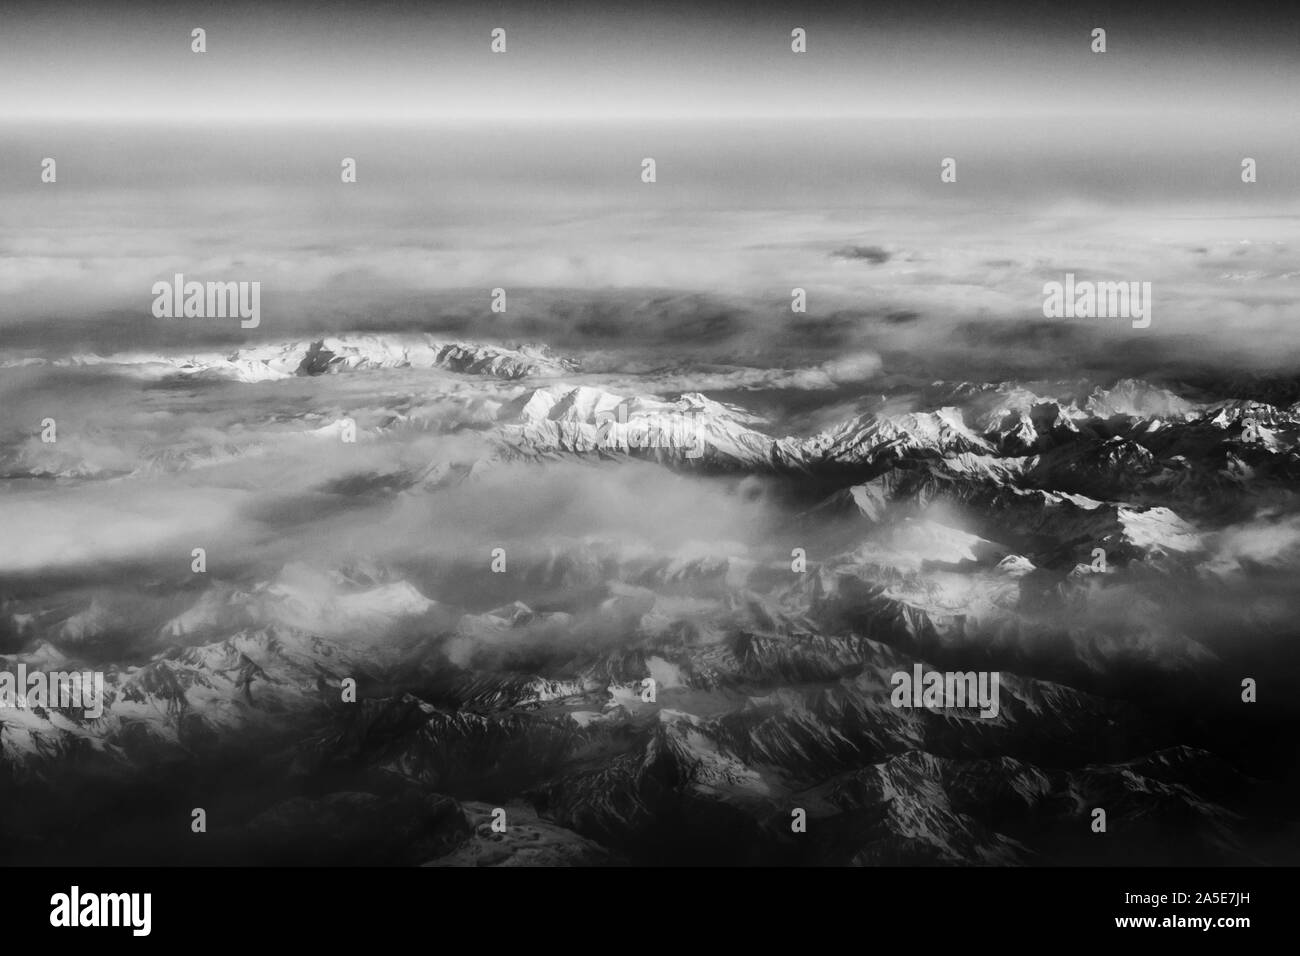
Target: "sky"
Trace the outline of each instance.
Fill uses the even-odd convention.
[[[66,3],[8,4],[0,37],[0,120],[204,123],[227,121],[417,124],[439,122],[775,118],[1117,115],[1274,116],[1291,104],[1300,68],[1296,13],[1253,4],[1126,11],[1121,5],[1028,3],[744,4],[440,4],[115,4],[88,11]],[[808,53],[791,54],[790,30],[808,30]],[[1091,30],[1107,29],[1108,53],[1091,53]],[[490,53],[490,31],[506,29],[506,54]],[[207,30],[207,53],[191,53],[191,30]]]
[[[883,335],[899,349],[933,348],[965,325],[1041,319],[1042,285],[1065,275],[1154,283],[1158,313],[1148,337],[1194,334],[1207,355],[1222,347],[1272,359],[1291,354],[1300,191],[1300,127],[1290,121],[1300,77],[1298,15],[1248,5],[1131,12],[1107,5],[929,3],[856,5],[517,4],[125,5],[87,10],[56,2],[7,6],[0,35],[0,227],[0,349],[72,351],[301,337],[351,328],[421,330],[475,337],[519,337],[571,348],[643,347],[656,336],[685,346],[684,330],[708,329],[707,349],[782,350],[789,334],[856,353]],[[150,313],[153,283],[181,272],[194,279],[261,281],[266,320],[252,333],[203,323],[160,324]],[[818,330],[788,328],[790,288],[807,288]],[[508,286],[516,309],[483,322],[489,289]],[[646,318],[645,298],[668,293],[664,314]],[[790,52],[792,27],[808,30],[808,53]],[[507,53],[490,53],[490,30],[507,29]],[[1090,52],[1093,27],[1108,29],[1106,54]],[[340,183],[342,158],[357,160],[357,183]],[[207,53],[191,53],[190,30],[207,30]],[[1242,157],[1258,162],[1258,182],[1241,182]],[[40,181],[43,159],[58,161],[57,184]],[[643,158],[656,159],[657,182],[640,181]],[[956,159],[957,182],[939,179],[943,158]],[[587,299],[623,290],[622,307]]]

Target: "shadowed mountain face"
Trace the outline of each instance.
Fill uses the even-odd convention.
[[[1164,377],[953,377],[881,354],[806,353],[783,362],[658,360],[429,334],[352,334],[213,350],[6,354],[0,374],[23,408],[1,435],[0,671],[102,671],[103,709],[31,705],[0,710],[0,835],[11,862],[225,862],[413,865],[1295,863],[1300,674],[1295,577],[1300,565],[1300,395],[1285,377],[1206,368]],[[933,671],[998,675],[996,714],[897,695],[898,676]],[[54,406],[58,440],[44,442],[28,421]],[[192,809],[205,810],[208,833],[191,833]]]

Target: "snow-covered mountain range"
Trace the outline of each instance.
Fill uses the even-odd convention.
[[[1242,396],[1192,397],[1147,381],[1030,383],[922,382],[825,402],[834,422],[799,432],[770,386],[713,393],[639,391],[637,376],[590,372],[550,351],[379,337],[344,337],[209,355],[9,360],[8,368],[104,371],[135,383],[130,404],[70,418],[55,443],[13,428],[0,447],[10,503],[67,508],[216,489],[235,496],[231,524],[255,519],[258,532],[208,546],[212,567],[195,574],[163,535],[94,568],[47,551],[3,569],[0,670],[103,671],[104,710],[12,706],[0,712],[0,752],[9,795],[0,828],[16,859],[31,851],[161,860],[192,851],[214,860],[475,864],[670,862],[1015,864],[1119,859],[1236,863],[1293,860],[1294,805],[1283,797],[1294,762],[1266,740],[1230,744],[1256,717],[1241,700],[1242,678],[1273,679],[1268,694],[1285,694],[1295,678],[1258,670],[1288,635],[1299,552],[1300,403],[1279,407]],[[993,720],[941,707],[899,708],[891,699],[892,676],[916,667],[1000,673],[1000,709]],[[209,805],[213,841],[187,851],[154,809]],[[70,782],[90,782],[83,821],[54,832],[71,808]],[[1089,829],[1097,806],[1125,836],[1122,851]],[[92,823],[124,806],[119,834],[86,842]],[[357,458],[337,466],[343,447],[340,419],[355,422]],[[186,418],[191,401],[226,422],[204,431]],[[513,822],[504,836],[490,826],[497,807]]]

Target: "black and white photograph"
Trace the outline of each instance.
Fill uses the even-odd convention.
[[[1164,924],[1239,941],[1252,916],[1244,876],[1300,861],[1300,10],[1284,5],[965,3],[39,3],[17,0],[0,15],[0,865],[76,873],[31,923],[149,934],[140,900],[111,908],[98,868],[129,867],[164,885],[172,868],[412,868],[411,886],[457,886],[453,868],[869,868],[978,871],[1188,867],[1219,870],[1194,882],[1137,878],[1086,916],[1118,938]]]

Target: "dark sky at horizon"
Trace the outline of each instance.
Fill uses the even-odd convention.
[[[756,116],[802,118],[1169,114],[1275,116],[1292,102],[1300,75],[1300,15],[1295,7],[1185,5],[1129,11],[1120,5],[908,3],[866,4],[506,4],[117,4],[95,9],[21,2],[7,6],[0,36],[0,121],[196,122],[241,121],[392,122],[689,118]],[[489,32],[498,25],[507,29],[507,54],[490,54]],[[808,53],[790,53],[790,30],[797,25],[808,30]],[[1108,53],[1092,54],[1089,34],[1096,25],[1108,30]],[[207,54],[190,52],[190,30],[207,30]]]

